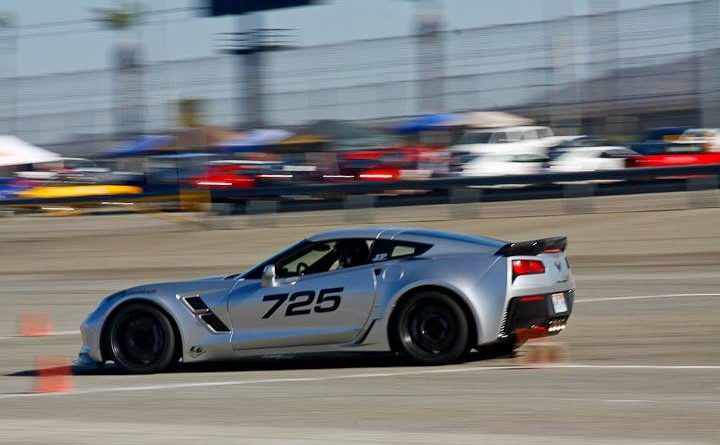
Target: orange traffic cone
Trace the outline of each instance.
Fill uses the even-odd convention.
[[[18,329],[18,334],[23,337],[46,336],[52,335],[53,329],[49,314],[46,312],[23,312],[19,314]]]
[[[37,359],[37,368],[34,392],[39,393],[61,393],[73,391],[73,381],[71,367],[69,361],[63,357],[42,357]]]
[[[522,344],[534,339],[541,338],[547,336],[547,328],[540,326],[532,326],[534,327],[523,329],[518,329],[515,333],[516,342]]]
[[[556,343],[527,343],[525,346],[526,350],[524,354],[518,356],[516,361],[519,366],[540,367],[550,364],[566,362],[568,358],[567,348],[564,345]]]

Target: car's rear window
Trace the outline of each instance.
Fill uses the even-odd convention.
[[[373,244],[371,256],[371,261],[376,262],[409,257],[420,255],[430,249],[433,245],[422,243],[378,239]]]

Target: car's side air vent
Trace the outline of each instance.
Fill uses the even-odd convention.
[[[511,299],[504,314],[501,322],[501,326],[498,334],[498,338],[503,339],[508,338],[511,332],[511,325],[515,311],[515,307],[517,303],[516,299]]]
[[[205,303],[199,295],[193,295],[195,296],[181,297],[182,300],[194,315],[205,323],[212,332],[219,333],[226,333],[231,331],[220,318],[215,314],[212,311]]]
[[[189,297],[185,298],[185,301],[190,307],[193,311],[204,311],[208,310],[208,308],[205,304],[203,300],[198,296],[192,296],[194,297]]]
[[[207,314],[200,315],[200,319],[207,323],[210,328],[214,331],[219,333],[222,332],[230,332],[230,329],[212,312],[205,313]]]

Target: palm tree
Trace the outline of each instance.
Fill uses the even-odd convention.
[[[0,14],[0,28],[4,29],[7,28],[13,28],[14,26],[14,21],[12,18],[11,14],[7,13],[2,13],[4,14]]]
[[[93,8],[92,11],[97,15],[95,20],[101,23],[107,28],[113,30],[126,30],[138,25],[141,21],[143,13],[140,3],[127,3],[125,6],[116,8]]]

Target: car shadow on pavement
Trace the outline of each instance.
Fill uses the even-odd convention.
[[[229,361],[221,361],[179,364],[165,373],[171,374],[221,372],[264,371],[274,371],[328,369],[368,368],[411,367],[419,365],[400,354],[352,352],[348,353],[329,353],[265,356],[257,358],[246,358]],[[77,376],[88,375],[121,375],[125,373],[111,362],[101,367],[97,366],[70,366],[70,373]],[[485,347],[477,351],[473,351],[466,357],[465,362],[472,362],[509,357],[503,349],[492,347]],[[5,374],[6,377],[32,377],[37,375],[41,372],[53,372],[49,367],[41,369],[29,369]]]

